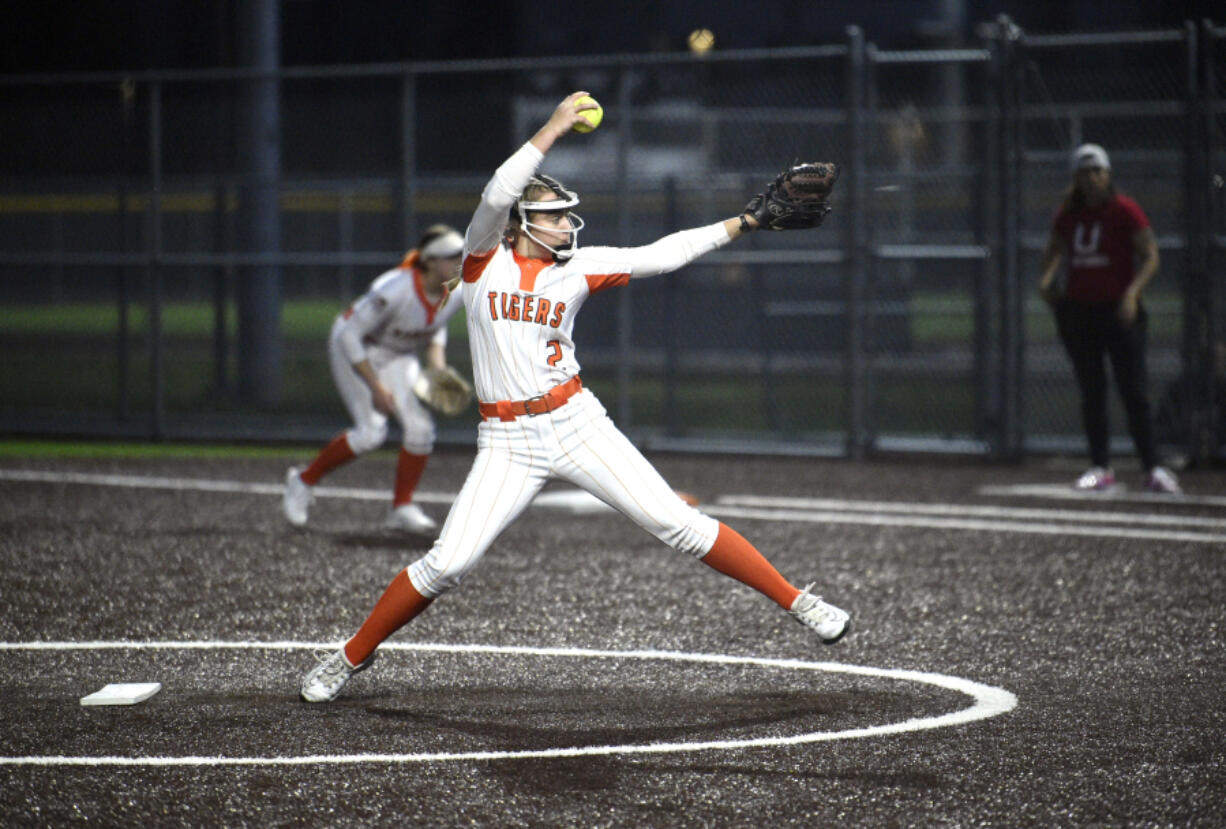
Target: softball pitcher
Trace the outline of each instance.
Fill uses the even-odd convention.
[[[338,391],[353,420],[353,426],[335,437],[304,471],[292,467],[287,473],[282,507],[287,520],[296,527],[306,525],[314,487],[328,472],[383,445],[388,433],[388,417],[394,415],[401,425],[403,438],[398,457],[392,507],[387,526],[420,534],[434,533],[438,524],[411,500],[435,443],[436,431],[432,413],[411,391],[423,370],[419,354],[424,351],[427,368],[444,368],[448,320],[462,307],[461,298],[448,292],[446,285],[458,271],[463,242],[459,232],[443,224],[431,226],[399,265],[374,280],[367,292],[336,318],[328,341],[329,364]]]
[[[684,502],[613,423],[596,397],[581,384],[572,333],[576,315],[589,294],[674,270],[760,226],[776,229],[817,226],[828,210],[824,198],[838,173],[832,165],[804,165],[784,173],[739,216],[708,226],[674,233],[646,246],[634,248],[578,247],[577,236],[584,223],[573,211],[580,199],[552,178],[536,173],[546,154],[594,105],[577,102],[588,93],[576,92],[564,99],[534,137],[501,165],[486,186],[465,237],[462,288],[481,415],[476,460],[430,552],[396,575],[358,632],[337,651],[325,656],[303,679],[300,697],[309,702],[333,701],[351,676],[372,663],[376,647],[469,573],[499,534],[525,509],[549,478],[561,478],[586,489],[670,546],[765,594],[830,645],[849,631],[849,614],[792,585],[739,533]],[[805,198],[806,190],[820,191],[821,198]]]

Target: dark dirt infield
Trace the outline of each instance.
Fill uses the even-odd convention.
[[[331,706],[308,706],[297,701],[297,681],[313,662],[309,644],[337,642],[354,630],[396,570],[427,550],[429,541],[381,529],[385,503],[321,496],[304,531],[285,526],[274,494],[13,480],[15,469],[280,485],[287,461],[0,460],[0,643],[0,825],[369,825],[594,826],[943,825],[1221,825],[1226,809],[1226,630],[1226,541],[1163,537],[1184,530],[1226,540],[1226,507],[1170,501],[1054,501],[979,495],[982,484],[1067,483],[1078,469],[1070,462],[1037,461],[1023,467],[929,460],[873,462],[656,456],[666,477],[755,542],[794,583],[816,580],[824,596],[851,611],[857,627],[829,649],[766,599],[661,545],[619,516],[533,507],[504,534],[472,576],[388,643],[501,646],[512,652],[390,649]],[[972,699],[948,688],[890,677],[760,666],[524,652],[530,648],[653,651],[811,661],[940,674],[1004,689],[1018,698],[1013,711],[948,727],[766,747],[727,747],[737,741],[873,728],[967,709]],[[1085,521],[1020,512],[971,530],[911,523],[867,524],[794,508],[734,516],[720,500],[736,494],[1079,511]],[[162,692],[137,706],[87,709],[77,699],[109,682],[160,681]],[[328,478],[328,486],[385,489],[393,477],[392,455],[361,459]],[[458,449],[434,457],[421,488],[440,496],[458,489],[472,456]],[[707,750],[508,757],[507,752],[714,742]],[[1226,495],[1221,471],[1183,476],[1192,494]],[[123,648],[13,648],[14,643],[146,642]],[[268,647],[150,648],[146,643],[264,643]],[[282,764],[221,764],[235,758],[283,758]],[[422,757],[484,751],[489,759]],[[1059,532],[1060,527],[1097,527],[1093,536]],[[845,512],[872,519],[891,510]],[[441,497],[424,505],[441,519]]]

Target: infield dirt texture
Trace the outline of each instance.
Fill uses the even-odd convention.
[[[1222,825],[1226,811],[1226,491],[1222,471],[1184,475],[1190,498],[1057,500],[1079,468],[1069,460],[996,467],[977,462],[874,462],[654,456],[665,477],[756,543],[793,583],[808,583],[853,614],[855,629],[843,642],[827,648],[767,599],[664,546],[615,514],[535,505],[505,533],[463,585],[390,640],[372,669],[357,676],[335,704],[309,707],[296,698],[300,677],[313,663],[311,645],[338,642],[356,629],[393,574],[428,549],[429,541],[381,529],[395,458],[389,453],[359,460],[330,477],[304,531],[284,524],[278,494],[286,466],[314,454],[306,449],[282,460],[0,460],[0,701],[0,826],[251,826],[923,826]],[[472,458],[458,450],[435,455],[421,484],[423,508],[441,519]],[[85,708],[78,699],[110,682],[162,682],[161,693],[134,707]],[[981,489],[1040,484],[1049,490]],[[975,718],[939,720],[975,708]]]

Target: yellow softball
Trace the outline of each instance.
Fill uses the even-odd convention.
[[[687,39],[690,51],[696,54],[705,54],[713,48],[715,43],[715,35],[711,30],[704,28],[692,30]]]
[[[583,96],[575,100],[576,105],[581,105],[590,103],[596,105],[596,108],[582,111],[578,113],[584,120],[576,123],[572,127],[573,130],[580,133],[587,133],[593,131],[601,124],[603,117],[603,109],[597,101],[590,96]]]

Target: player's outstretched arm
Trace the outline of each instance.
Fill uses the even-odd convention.
[[[756,219],[738,216],[708,225],[675,232],[647,245],[628,248],[608,248],[594,247],[581,249],[582,257],[593,262],[607,261],[610,267],[627,270],[633,278],[644,278],[672,272],[708,253],[722,247],[757,227]]]
[[[743,235],[756,229],[760,226],[758,220],[753,216],[749,214],[742,214],[742,215],[724,220],[723,225],[729,237],[730,241],[738,239]]]
[[[793,165],[779,174],[763,192],[753,197],[739,215],[710,226],[674,233],[646,247],[632,249],[626,253],[632,277],[646,277],[671,272],[749,232],[762,228],[774,231],[808,229],[819,227],[830,210],[829,197],[839,174],[838,165],[827,162],[810,162]]]

